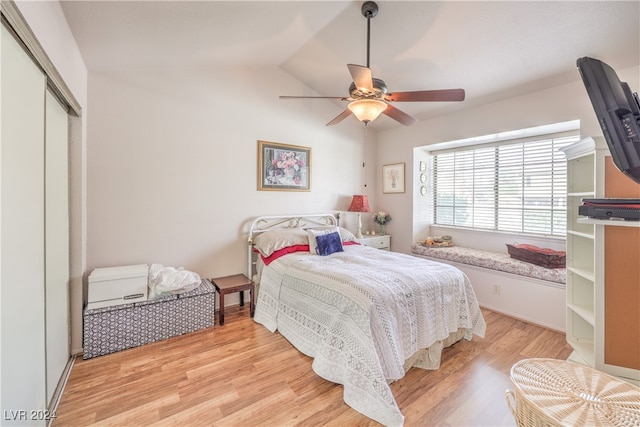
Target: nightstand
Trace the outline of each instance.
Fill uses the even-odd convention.
[[[362,238],[357,238],[356,241],[362,245],[368,246],[379,249],[390,251],[390,241],[391,235],[375,235],[373,236],[366,236]]]
[[[250,316],[253,317],[255,304],[254,303],[254,293],[255,287],[254,283],[243,274],[239,274],[235,275],[210,279],[211,282],[219,293],[220,306],[219,313],[219,324],[224,326],[224,295],[231,293],[240,292],[240,306],[244,306],[244,291],[247,290],[250,292]]]

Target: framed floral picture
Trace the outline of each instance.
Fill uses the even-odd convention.
[[[310,191],[311,187],[310,183],[311,179],[311,148],[307,147],[263,141],[258,141],[258,191]]]
[[[383,193],[405,193],[405,163],[398,163],[394,164],[384,165],[382,169],[383,189]]]

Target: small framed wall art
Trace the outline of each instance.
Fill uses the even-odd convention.
[[[384,165],[382,169],[383,187],[383,193],[405,193],[405,163],[397,163],[393,164]]]
[[[257,178],[259,191],[310,191],[311,187],[311,148],[307,147],[263,141],[258,141],[258,174]]]

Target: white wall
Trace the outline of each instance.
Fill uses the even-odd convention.
[[[348,208],[352,194],[368,194],[375,209],[375,186],[364,178],[373,174],[375,162],[375,149],[366,150],[367,175],[362,168],[364,136],[363,127],[350,124],[327,128],[323,125],[340,112],[340,108],[328,102],[280,101],[278,95],[302,90],[300,83],[281,71],[272,69],[144,70],[97,72],[88,74],[58,2],[17,1],[21,12],[83,109],[83,117],[71,120],[70,162],[71,166],[71,257],[72,352],[80,352],[82,340],[82,303],[86,293],[86,275],[95,267],[145,262],[186,267],[208,278],[245,271],[246,253],[244,227],[255,215],[343,211]],[[257,139],[312,147],[312,190],[308,192],[260,192],[256,190]],[[343,224],[356,224],[349,214],[343,213]],[[375,135],[369,134],[367,144],[374,147]]]
[[[394,218],[386,228],[392,235],[392,249],[407,253],[414,238],[413,215],[413,148],[428,144],[581,118],[584,136],[601,135],[583,86],[577,76],[574,83],[420,122],[413,126],[368,135],[366,184],[362,167],[363,128],[344,124],[328,128],[323,125],[340,112],[339,108],[327,102],[277,100],[277,95],[303,90],[298,82],[279,70],[250,69],[234,70],[137,70],[88,73],[57,2],[17,1],[18,6],[83,109],[83,117],[72,124],[71,157],[72,347],[76,352],[81,344],[81,276],[95,267],[142,262],[155,262],[192,269],[206,277],[242,272],[245,268],[244,225],[250,218],[265,214],[346,210],[352,194],[363,193],[370,196],[372,210],[387,210]],[[257,139],[312,147],[313,162],[312,192],[301,193],[256,191]],[[407,192],[403,194],[383,194],[378,184],[382,164],[405,162],[407,167]],[[634,90],[640,90],[638,67],[617,72]]]
[[[377,133],[377,169],[381,168],[383,164],[405,162],[407,166],[407,192],[403,194],[382,194],[381,189],[377,193],[377,203],[381,208],[391,213],[394,219],[386,228],[392,236],[392,250],[409,253],[412,242],[425,237],[429,231],[424,224],[416,224],[413,219],[414,179],[417,166],[413,158],[414,148],[431,144],[560,122],[578,119],[581,124],[581,133],[582,137],[602,135],[584,86],[576,69],[576,81],[564,85],[498,102],[464,110],[457,113],[422,121],[411,127],[405,127]],[[491,233],[479,233],[475,235],[476,243],[473,247],[502,248],[505,253],[504,239],[526,243],[523,237],[502,235],[495,238]],[[638,66],[630,69],[616,70],[622,81],[627,81],[632,89],[636,91],[640,90],[639,76],[640,72]],[[474,239],[471,232],[459,233],[467,241]],[[557,247],[558,241],[549,241],[549,247]],[[449,233],[455,238],[455,230]]]
[[[88,233],[87,272],[97,267],[143,263],[156,263],[193,270],[206,278],[246,272],[246,225],[253,217],[270,214],[329,212],[348,209],[352,194],[363,193],[362,153],[363,127],[345,121],[342,126],[326,127],[325,123],[341,111],[329,102],[280,100],[277,95],[304,90],[299,83],[282,71],[274,69],[216,69],[129,70],[91,71],[89,77],[88,164]],[[312,147],[311,192],[257,191],[257,142],[262,140]]]

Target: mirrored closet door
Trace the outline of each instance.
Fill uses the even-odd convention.
[[[67,111],[47,88],[47,78],[3,21],[1,43],[1,145],[0,149],[1,199],[1,294],[1,402],[2,425],[46,425],[46,413],[70,357],[69,338],[69,234],[68,119]]]

